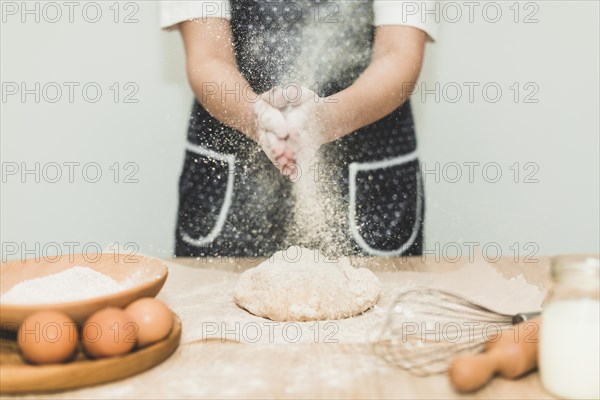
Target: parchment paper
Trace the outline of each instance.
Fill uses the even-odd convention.
[[[226,340],[247,343],[264,343],[287,344],[320,342],[345,343],[364,343],[376,340],[387,317],[390,306],[398,293],[412,288],[423,287],[437,288],[452,292],[501,313],[510,314],[539,310],[546,292],[529,283],[522,277],[506,279],[482,258],[464,264],[456,270],[444,273],[406,271],[376,272],[382,283],[382,295],[377,306],[357,317],[333,321],[305,322],[277,322],[254,316],[237,306],[232,299],[232,292],[239,274],[206,269],[183,268],[171,265],[171,275],[159,297],[167,303],[183,320],[183,332],[182,343],[209,340]]]

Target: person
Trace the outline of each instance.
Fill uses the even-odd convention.
[[[184,43],[188,81],[196,97],[189,122],[185,160],[180,178],[175,251],[176,256],[268,256],[293,244],[304,244],[293,232],[295,202],[293,168],[303,144],[299,137],[309,138],[318,148],[318,163],[310,166],[320,191],[338,199],[323,205],[324,213],[319,215],[335,234],[335,240],[307,244],[313,247],[334,246],[333,253],[386,256],[422,254],[424,201],[413,119],[409,99],[411,89],[419,76],[426,42],[435,38],[436,27],[433,21],[424,21],[422,10],[429,2],[412,3],[398,0],[317,1],[202,0],[198,1],[166,1],[161,3],[161,24],[163,28],[179,30]]]

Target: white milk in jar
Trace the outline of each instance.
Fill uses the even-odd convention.
[[[542,382],[547,391],[559,397],[569,399],[600,399],[600,338],[599,263],[597,257],[558,257],[551,267],[555,284],[550,298],[542,313],[539,350],[539,366]]]

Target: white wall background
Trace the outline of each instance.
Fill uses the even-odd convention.
[[[3,257],[14,258],[33,250],[42,255],[54,252],[56,242],[63,252],[89,244],[136,243],[142,252],[165,257],[172,254],[177,198],[177,181],[182,162],[186,125],[192,97],[185,78],[182,46],[178,34],[158,30],[158,2],[137,2],[137,23],[122,23],[125,16],[134,10],[121,3],[117,24],[111,2],[99,2],[103,14],[98,23],[85,22],[81,12],[86,3],[79,3],[70,22],[67,7],[61,6],[62,18],[54,24],[55,11],[38,2],[40,21],[36,23],[34,14],[23,15],[21,2],[3,2],[1,34],[1,157],[2,161],[1,228]],[[485,21],[481,2],[469,23],[466,7],[459,3],[464,16],[454,24],[455,9],[446,8],[437,43],[428,47],[422,80],[429,90],[440,84],[439,95],[415,93],[413,100],[424,167],[432,171],[439,162],[439,173],[426,173],[427,207],[427,249],[452,254],[458,246],[466,254],[465,242],[498,243],[506,256],[519,249],[521,255],[572,252],[599,252],[599,5],[591,1],[538,1],[528,8],[521,2],[518,23],[510,2],[498,2],[503,13],[498,23]],[[9,94],[24,81],[29,89],[54,82],[64,90],[56,104],[49,101],[57,95],[50,84],[37,103],[34,95]],[[103,95],[95,104],[83,98],[82,87],[90,81],[100,86]],[[97,183],[85,182],[81,167],[98,163],[103,175]],[[124,183],[124,164],[130,162],[139,166],[138,183]],[[502,96],[493,104],[481,90],[487,82],[502,89]],[[125,83],[134,82],[139,88],[137,103],[125,103]],[[34,174],[22,175],[22,167],[33,168],[40,162],[40,183]],[[59,163],[63,175],[57,183],[51,183],[56,171],[52,163]],[[479,162],[470,182],[466,162]],[[69,182],[67,162],[75,162],[73,182]],[[121,89],[116,104],[111,86],[117,81]],[[66,82],[77,82],[71,103]],[[524,96],[537,88],[533,103],[524,103]],[[538,23],[523,23],[523,19],[534,11]],[[113,163],[119,162],[121,173],[115,184]],[[495,177],[496,165],[503,175],[497,183],[487,182]],[[526,176],[533,171],[538,182],[524,183]],[[456,166],[460,164],[462,177],[455,184]],[[470,102],[467,81],[476,86]],[[494,8],[488,8],[485,17],[494,19]],[[520,173],[515,183],[514,166],[518,161]],[[462,88],[462,97],[456,101],[456,87]],[[489,164],[488,175],[482,175],[482,166]],[[87,8],[88,17],[94,18],[94,8]],[[519,86],[520,98],[515,103],[514,94]],[[495,96],[492,88],[485,94]]]

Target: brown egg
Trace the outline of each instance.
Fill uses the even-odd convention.
[[[62,312],[54,311],[40,311],[32,314],[23,321],[18,331],[17,342],[24,358],[33,363],[39,364],[58,363],[63,362],[72,357],[76,350],[78,342],[78,333],[76,323],[68,316]]]
[[[138,330],[138,346],[143,347],[160,340],[166,337],[171,331],[173,324],[173,317],[171,312],[165,304],[154,298],[149,297],[137,300],[130,304],[125,310],[137,324]]]
[[[137,328],[134,322],[126,312],[117,308],[109,307],[98,311],[89,317],[84,324],[82,331],[82,341],[85,352],[90,356],[97,358],[110,357],[124,354],[130,351],[136,343],[137,337]]]

